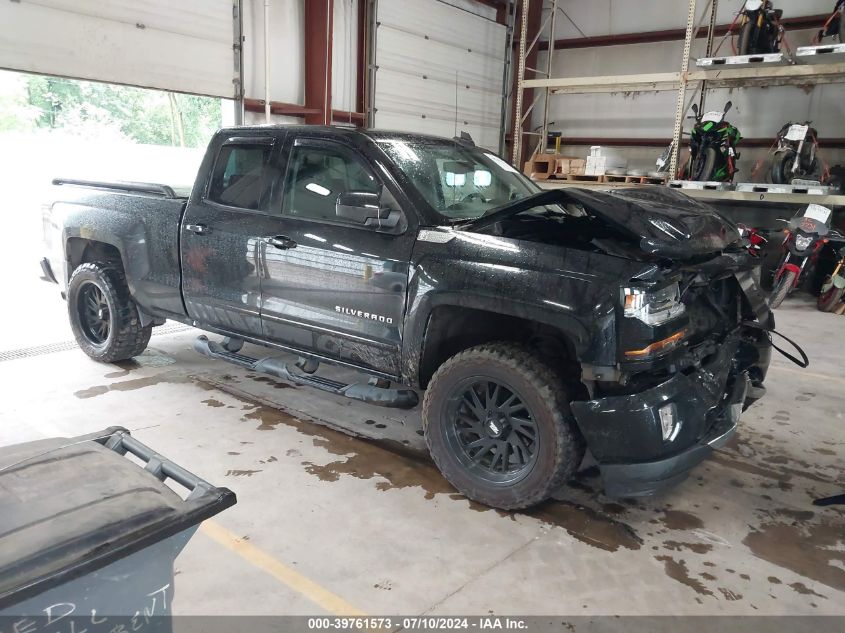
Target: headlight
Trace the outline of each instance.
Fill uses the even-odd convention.
[[[812,243],[814,238],[812,236],[796,235],[795,240],[795,249],[798,251],[803,251],[807,249]]]
[[[635,318],[649,325],[659,325],[677,317],[684,313],[685,307],[680,300],[679,286],[677,282],[658,290],[650,291],[634,288],[625,288],[623,292],[624,312],[624,317]]]

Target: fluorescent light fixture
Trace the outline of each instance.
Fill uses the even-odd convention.
[[[312,182],[307,184],[305,188],[310,191],[318,195],[323,196],[328,196],[332,193],[330,190],[318,184]]]
[[[484,170],[474,171],[473,180],[473,184],[477,187],[485,188],[489,186],[492,182],[492,176],[491,172]]]
[[[450,172],[446,172],[446,182],[447,186],[454,187],[460,187],[466,185],[466,174],[458,174]]]
[[[323,243],[327,241],[326,239],[316,235],[308,233],[304,234],[305,235],[303,236],[319,242],[323,242]]]
[[[349,252],[354,252],[354,249],[345,246],[340,244],[333,244],[333,247],[338,249],[341,250]]]

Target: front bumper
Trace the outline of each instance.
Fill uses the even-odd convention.
[[[708,364],[690,374],[678,374],[660,385],[636,394],[609,397],[583,402],[572,402],[572,411],[589,447],[599,464],[606,495],[624,497],[649,495],[677,484],[685,478],[691,469],[707,457],[713,449],[725,445],[734,434],[743,406],[749,393],[750,381],[747,373],[731,371],[738,341],[722,343],[720,350]],[[660,418],[660,409],[672,406],[678,428],[671,441],[663,439]]]

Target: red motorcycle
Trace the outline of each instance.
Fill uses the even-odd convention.
[[[808,263],[816,260],[821,249],[829,240],[829,236],[835,239],[843,237],[831,230],[830,225],[832,214],[831,209],[815,204],[810,204],[802,213],[790,219],[783,244],[784,254],[775,272],[773,290],[768,303],[772,309],[779,307],[788,294],[797,286]]]
[[[756,229],[739,223],[737,226],[743,245],[752,257],[759,258],[764,245],[769,241]]]

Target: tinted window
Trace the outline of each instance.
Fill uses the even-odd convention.
[[[277,171],[270,168],[271,147],[267,145],[224,145],[219,153],[212,177],[209,199],[220,204],[254,210],[267,210],[272,187],[278,175]]]
[[[284,191],[283,214],[318,219],[337,220],[335,206],[339,194],[348,191],[379,193],[380,185],[359,160],[342,149],[295,147],[291,154]]]

